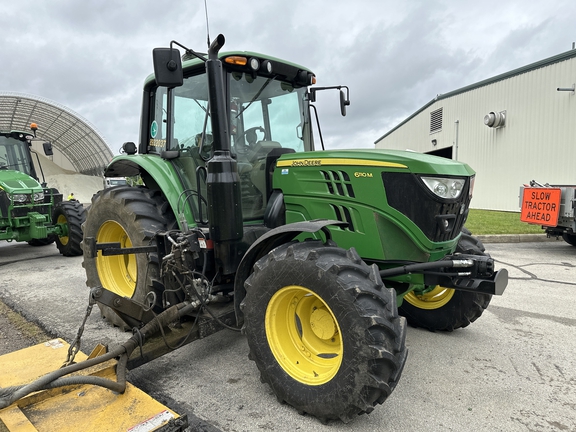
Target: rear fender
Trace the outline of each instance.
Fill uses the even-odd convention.
[[[179,229],[184,230],[180,215],[182,212],[189,226],[196,225],[193,215],[188,206],[184,205],[185,196],[182,184],[173,166],[169,161],[154,155],[121,155],[114,158],[112,162],[105,168],[104,177],[132,177],[140,175],[148,189],[155,190],[160,190],[165,196],[178,222]]]
[[[281,245],[291,241],[299,235],[305,233],[314,233],[322,230],[326,240],[331,240],[331,235],[328,226],[337,226],[343,228],[347,226],[347,223],[335,220],[322,219],[298,222],[284,225],[269,231],[254,242],[244,255],[237,269],[234,285],[234,305],[238,327],[243,323],[243,314],[240,309],[240,305],[246,294],[244,283],[251,273],[254,265],[258,260],[267,254],[273,249]]]

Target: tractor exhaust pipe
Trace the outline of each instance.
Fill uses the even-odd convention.
[[[240,180],[236,161],[231,157],[231,151],[228,114],[225,96],[224,76],[222,64],[218,57],[219,51],[225,43],[225,37],[220,34],[212,43],[209,48],[206,69],[208,81],[210,113],[213,137],[214,156],[207,162],[207,189],[208,215],[210,235],[214,243],[215,258],[221,274],[225,275],[235,273],[239,261],[236,246],[243,236],[243,221],[242,217]]]
[[[224,46],[225,38],[221,33],[212,43],[209,48],[206,66],[209,90],[209,95],[210,111],[213,139],[214,151],[230,151],[230,137],[228,127],[228,117],[226,113],[225,91],[222,64],[218,57],[219,50]]]

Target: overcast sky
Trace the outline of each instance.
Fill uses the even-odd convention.
[[[496,75],[569,50],[576,39],[576,0],[482,0],[427,0],[283,1],[247,0],[241,1],[207,0],[211,39],[221,32],[227,38],[224,50],[245,50],[265,53],[307,66],[316,73],[319,86],[346,85],[350,87],[351,105],[345,118],[340,117],[337,92],[320,94],[318,106],[327,147],[373,147],[374,141],[436,96]],[[199,51],[206,51],[206,29],[204,0],[173,1],[69,0],[26,0],[12,1],[2,0],[2,19],[0,51],[0,90],[40,96],[70,108],[94,125],[116,154],[124,141],[137,141],[143,80],[152,70],[151,52],[154,47],[167,46],[172,39]]]

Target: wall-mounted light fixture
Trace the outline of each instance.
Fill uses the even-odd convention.
[[[433,146],[436,146],[437,145],[437,141],[436,139],[432,139],[431,142]]]
[[[505,126],[506,116],[506,111],[502,111],[498,112],[491,112],[488,114],[484,116],[484,124],[487,126],[491,128],[498,128],[503,127]]]

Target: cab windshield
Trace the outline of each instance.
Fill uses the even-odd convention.
[[[245,146],[259,142],[266,146],[275,146],[292,149],[296,151],[310,151],[312,144],[309,138],[309,118],[305,100],[306,88],[295,88],[290,84],[277,80],[272,77],[255,77],[242,73],[230,73],[229,78],[229,109],[231,144],[233,153],[241,154],[246,151]],[[173,136],[170,143],[166,143],[166,125],[168,121],[167,100],[167,90],[163,87],[157,88],[151,120],[149,150],[158,153],[164,150],[179,150],[197,146],[201,143],[202,133],[210,142],[211,126],[208,111],[208,91],[205,73],[186,78],[183,85],[174,89],[173,122]]]
[[[228,114],[232,156],[237,160],[241,179],[243,215],[245,221],[262,219],[269,194],[269,183],[266,172],[266,163],[268,155],[312,150],[309,116],[305,87],[297,88],[274,77],[255,76],[241,72],[226,73]],[[212,154],[212,133],[209,115],[207,78],[205,74],[186,77],[183,85],[173,89],[173,109],[169,114],[166,88],[158,87],[154,96],[149,128],[150,132],[148,152],[160,154],[165,150],[178,152],[178,157],[171,159],[187,191],[187,196],[197,222],[203,223],[206,213],[201,210],[205,189],[203,166]],[[172,138],[168,141],[166,126],[170,120],[173,126]]]
[[[28,155],[28,143],[10,136],[0,136],[0,170],[15,170],[20,171],[28,175],[31,175],[30,161]]]

